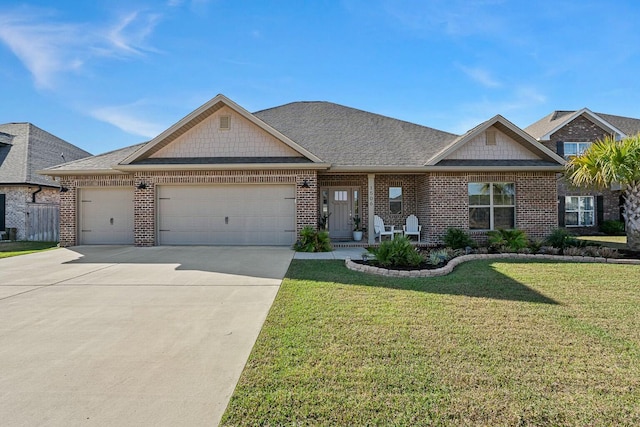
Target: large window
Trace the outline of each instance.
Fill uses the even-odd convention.
[[[565,224],[567,227],[592,226],[594,225],[594,197],[590,196],[567,196],[565,199]]]
[[[581,155],[591,144],[591,142],[564,142],[564,157],[568,159],[571,157]]]
[[[515,228],[515,183],[490,183],[468,183],[469,209],[469,229],[474,230],[491,230],[500,228],[507,229]]]
[[[389,208],[391,214],[402,214],[402,187],[389,187]]]

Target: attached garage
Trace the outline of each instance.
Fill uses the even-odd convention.
[[[118,244],[129,245],[134,243],[134,189],[130,187],[111,187],[107,188],[83,188],[79,189],[78,207],[80,213],[78,234],[79,244],[87,245],[98,244]]]
[[[165,185],[157,187],[157,228],[158,244],[163,245],[291,245],[295,240],[296,218],[295,185],[255,184],[229,184],[227,185]]]

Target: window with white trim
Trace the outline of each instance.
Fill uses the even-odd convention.
[[[402,187],[389,187],[389,209],[391,214],[402,214]]]
[[[593,196],[565,196],[565,226],[571,227],[594,226],[594,221],[595,205]]]
[[[469,230],[492,230],[500,228],[505,229],[511,229],[515,228],[515,183],[503,183],[488,182],[484,183],[468,183],[469,210]]]
[[[578,156],[582,154],[585,150],[589,148],[592,143],[590,142],[564,142],[564,157],[567,159],[574,156]]]

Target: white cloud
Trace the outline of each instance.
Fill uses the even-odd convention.
[[[91,116],[99,120],[110,124],[130,134],[142,136],[148,138],[152,138],[160,134],[167,127],[162,124],[156,123],[150,120],[140,116],[142,109],[141,107],[144,101],[139,101],[131,104],[116,106],[109,106],[97,108],[90,111]]]
[[[477,82],[486,87],[493,88],[500,87],[501,83],[492,77],[489,71],[485,69],[478,67],[467,67],[460,65],[459,68],[468,76],[473,80]]]
[[[40,10],[30,9],[25,12],[0,12],[0,41],[8,47],[31,73],[37,87],[51,89],[55,87],[56,78],[63,73],[81,69],[94,57],[101,56],[126,57],[156,50],[144,44],[159,21],[159,15],[137,12],[133,12],[121,18],[111,25],[97,24],[56,22],[50,14]]]

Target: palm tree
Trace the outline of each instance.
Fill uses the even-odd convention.
[[[621,184],[624,189],[624,210],[623,215],[625,222],[628,248],[635,250],[640,250],[640,134],[617,141],[611,137],[595,142],[581,155],[571,158],[567,165],[567,175],[572,183],[577,186],[606,188],[615,183]]]

